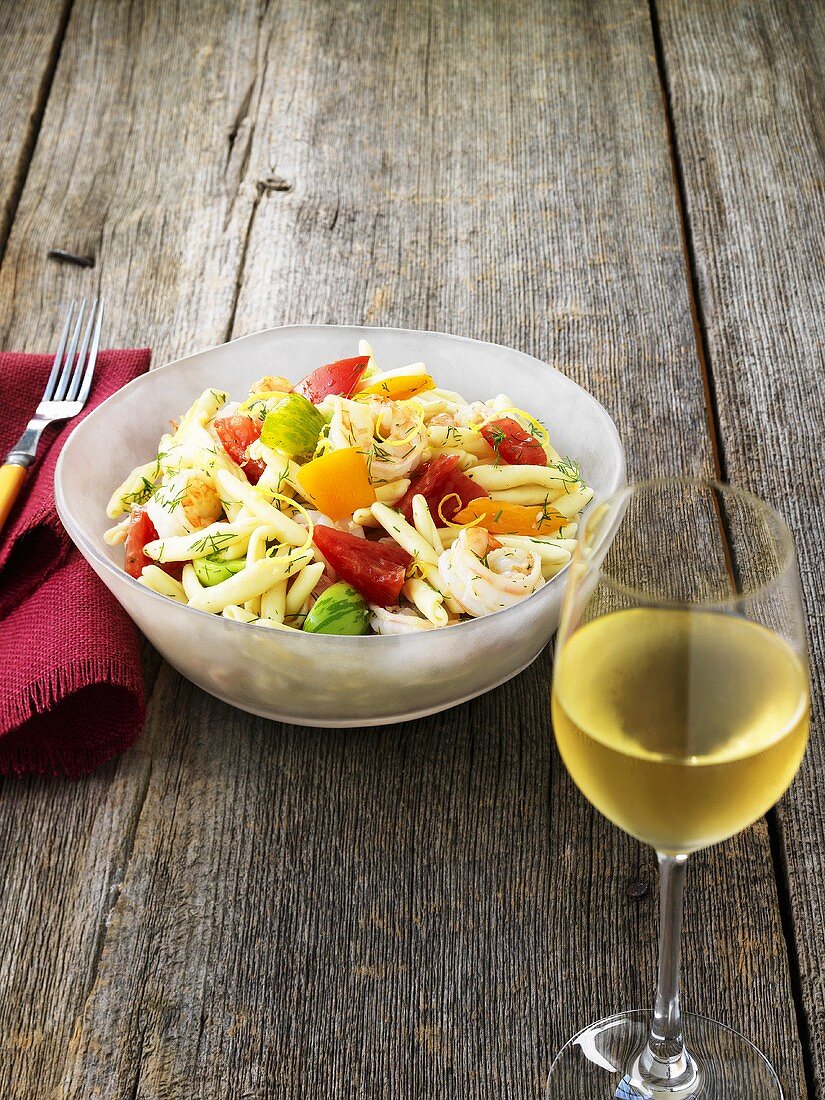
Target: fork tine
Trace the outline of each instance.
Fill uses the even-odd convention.
[[[95,298],[92,303],[86,327],[81,341],[74,372],[64,398],[69,401],[76,400],[83,376],[86,357],[92,332],[95,324],[95,316],[99,300]]]
[[[73,300],[70,304],[50,374],[41,401],[47,401],[51,399],[54,392],[55,385],[61,365],[72,318],[73,313],[76,306],[76,300]]]
[[[95,327],[88,362],[80,391],[77,398],[81,403],[85,403],[90,391],[97,359],[102,321],[104,312],[105,300],[100,298]]]
[[[69,348],[58,381],[57,387],[52,400],[57,401],[64,400],[66,391],[71,377],[82,322],[86,305],[86,299],[83,299],[78,312]]]

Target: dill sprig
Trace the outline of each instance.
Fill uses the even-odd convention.
[[[582,484],[581,472],[579,464],[568,456],[566,456],[557,460],[554,464],[556,468],[561,474],[561,480],[566,484]]]
[[[163,495],[162,488],[157,492],[157,499],[162,508],[170,513],[174,511],[177,506],[181,503],[187,494],[188,485],[183,485],[176,495],[173,497]]]
[[[192,549],[195,553],[199,553],[209,547],[211,548],[211,553],[218,553],[232,543],[236,537],[233,532],[214,532],[196,541],[192,545]]]
[[[542,502],[541,509],[537,517],[537,525],[540,529],[542,524],[551,522],[557,516],[557,510],[550,505],[549,494],[547,494]]]
[[[151,496],[155,489],[154,483],[145,477],[141,477],[142,484],[140,488],[133,493],[125,494],[121,499],[123,505],[128,508],[134,505],[141,505]]]

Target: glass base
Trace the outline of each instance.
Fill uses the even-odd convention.
[[[778,1079],[769,1062],[746,1038],[722,1024],[702,1016],[684,1013],[682,1019],[689,1054],[670,1083],[651,1085],[640,1067],[641,1055],[645,1048],[650,1020],[650,1012],[640,1010],[621,1013],[590,1025],[568,1042],[551,1065],[544,1100],[783,1100],[784,1095]]]

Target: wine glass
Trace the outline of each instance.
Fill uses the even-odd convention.
[[[546,1100],[774,1100],[783,1096],[779,1080],[765,1057],[743,1036],[708,1018],[680,1012],[680,947],[684,877],[689,854],[733,835],[757,820],[781,797],[799,767],[807,743],[810,707],[804,620],[792,538],[783,518],[753,495],[721,484],[684,478],[652,481],[626,487],[594,510],[586,522],[570,570],[558,636],[552,692],[553,723],[559,751],[574,782],[594,806],[618,827],[655,848],[660,866],[660,921],[658,982],[653,1012],[624,1012],[590,1025],[567,1043],[553,1062],[547,1083]]]

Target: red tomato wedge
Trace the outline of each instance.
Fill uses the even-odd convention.
[[[458,464],[458,455],[439,455],[430,462],[422,464],[414,474],[409,488],[396,507],[409,522],[413,520],[412,505],[414,496],[419,494],[424,496],[434,518],[437,517],[438,504],[446,493],[446,485]]]
[[[382,545],[324,526],[316,526],[313,535],[315,544],[341,579],[353,586],[368,603],[386,607],[397,604],[406,575],[406,567],[413,559],[398,547],[408,560],[403,564],[393,559],[399,556],[395,551],[388,553]]]
[[[446,519],[450,520],[473,499],[490,496],[487,492],[457,469],[458,455],[439,455],[430,462],[421,466],[407,492],[396,507],[408,521],[412,523],[412,504],[414,496],[419,494],[424,496],[436,525]]]
[[[456,511],[468,505],[471,500],[490,497],[488,492],[459,470],[455,470],[452,475],[448,485],[449,492],[458,496],[461,504],[456,503],[454,499],[448,502],[442,510],[447,517],[452,519],[454,514],[451,507],[454,503]]]
[[[158,535],[153,523],[144,508],[139,508],[132,511],[128,525],[125,546],[125,571],[134,578],[140,577],[142,570],[146,565],[153,564],[152,560],[144,553],[144,548],[147,543],[156,540]]]
[[[147,543],[158,539],[158,533],[150,517],[144,508],[137,508],[132,511],[130,518],[125,545],[125,572],[137,579],[146,565],[157,564],[164,572],[180,581],[185,562],[171,562],[165,563],[155,562],[144,553],[144,548]]]
[[[406,568],[412,561],[411,555],[390,538],[379,540],[372,544],[380,549],[382,555],[396,563],[402,565]]]
[[[331,394],[347,397],[351,395],[361,378],[369,361],[369,356],[358,356],[337,361],[317,368],[296,384],[293,391],[302,395],[315,405]]]
[[[244,415],[234,415],[214,420],[214,427],[223,446],[230,458],[240,466],[251,484],[257,484],[265,469],[265,465],[262,461],[248,458],[248,446],[260,437],[262,426],[261,422]]]
[[[507,464],[547,466],[547,455],[541,443],[513,418],[504,417],[487,424],[480,429],[482,436],[493,448],[501,461]]]

